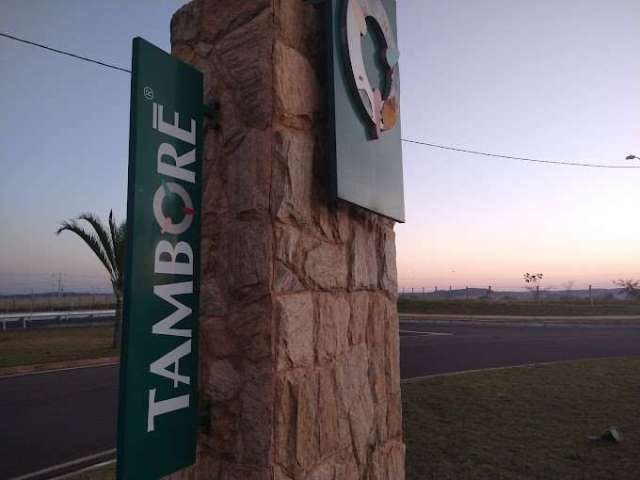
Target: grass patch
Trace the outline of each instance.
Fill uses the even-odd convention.
[[[638,412],[640,357],[628,358],[584,360],[534,367],[527,367],[432,378],[402,385],[407,480],[547,480],[552,479],[575,480],[636,480],[640,471],[640,419]],[[586,437],[602,433],[610,424],[620,427],[626,437],[620,445],[589,441]],[[72,480],[114,480],[115,464],[101,469],[73,476]]]
[[[405,440],[407,447],[407,480],[455,479],[492,480],[605,479],[637,480],[640,470],[640,418],[638,409],[640,358],[589,360],[434,378],[402,385]],[[588,441],[587,436],[600,434],[611,424],[621,428],[626,438],[620,445]]]
[[[401,298],[398,302],[399,313],[447,314],[464,315],[518,315],[541,316],[598,316],[621,315],[640,315],[640,302],[619,302],[597,303],[593,305],[587,302],[552,302],[538,303],[531,301],[487,301],[481,300],[435,301]]]
[[[0,367],[5,367],[73,360],[87,359],[116,356],[118,350],[111,348],[113,327],[82,327],[50,328],[14,331],[0,332]]]

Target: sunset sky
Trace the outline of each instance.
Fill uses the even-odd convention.
[[[502,154],[554,160],[632,165],[623,157],[640,149],[640,2],[632,0],[536,0],[458,0],[454,1],[398,0],[400,63],[402,79],[402,125],[404,138]],[[455,153],[407,143],[403,145],[407,223],[396,228],[400,286],[405,288],[464,287],[522,288],[524,271],[544,272],[545,286],[561,288],[571,280],[577,289],[589,285],[611,287],[613,278],[640,277],[640,224],[637,213],[640,202],[640,170],[613,170],[544,165]],[[125,213],[128,145],[129,75],[0,38],[0,66],[3,87],[0,92],[0,217],[3,226],[0,247],[0,294],[10,283],[15,291],[32,289],[33,278],[51,279],[51,273],[62,272],[72,281],[98,289],[106,281],[101,268],[88,249],[72,236],[54,236],[58,221],[88,210],[106,215],[111,207],[120,219]],[[0,31],[129,68],[132,37],[139,35],[168,50],[169,46],[169,18],[184,1],[46,1],[3,0],[0,10]]]
[[[640,2],[632,1],[569,0],[565,1],[402,1],[398,2],[402,76],[404,137],[504,154],[555,160],[624,164],[626,155],[640,151],[640,30]],[[611,279],[623,276],[640,276],[640,225],[636,220],[640,196],[640,170],[612,170],[542,165],[452,153],[404,144],[407,224],[397,228],[400,283],[406,287],[440,287],[490,284],[503,287],[523,287],[522,274],[526,271],[544,272],[546,286],[562,287],[567,281],[611,287]]]

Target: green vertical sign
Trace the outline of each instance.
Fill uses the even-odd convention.
[[[120,392],[118,430],[118,480],[157,479],[195,463],[198,411],[198,323],[200,251],[203,78],[200,72],[140,38],[133,41],[133,60],[131,92],[130,143],[123,333],[120,373]]]

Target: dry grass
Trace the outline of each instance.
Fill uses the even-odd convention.
[[[0,313],[24,312],[37,311],[76,310],[93,309],[102,309],[115,308],[115,297],[111,294],[97,294],[95,295],[67,295],[63,297],[59,297],[52,295],[43,296],[35,295],[33,297],[27,296],[0,297]]]
[[[407,480],[636,480],[640,471],[640,420],[638,404],[639,396],[640,358],[590,360],[434,378],[402,385],[405,438],[407,446]],[[618,425],[626,436],[621,444],[588,441],[587,436],[603,432],[609,425]],[[72,480],[114,480],[116,466],[112,466],[75,476]]]
[[[403,405],[407,459],[407,480],[499,480],[599,479],[618,480],[637,480],[640,474],[640,431],[639,398],[640,358],[625,358],[578,361],[560,364],[440,377],[403,385]],[[602,433],[610,424],[620,427],[626,436],[622,444],[612,444],[588,441],[587,436]]]
[[[611,302],[600,302],[593,305],[587,302],[562,302],[558,301],[539,303],[531,301],[487,301],[483,300],[431,301],[401,298],[398,302],[399,313],[445,314],[462,315],[518,315],[541,316],[579,316],[583,317],[596,316],[627,315],[640,315],[640,302],[625,301]]]
[[[0,332],[0,367],[5,367],[53,362],[106,357],[110,357],[118,354],[116,350],[111,348],[113,327],[61,327],[53,328]]]

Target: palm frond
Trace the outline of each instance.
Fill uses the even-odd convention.
[[[108,218],[108,224],[110,233],[110,237],[112,241],[112,244],[114,248],[114,259],[115,257],[115,253],[116,247],[115,243],[117,235],[117,227],[113,216],[113,212],[114,211],[110,210]]]
[[[111,264],[110,260],[105,252],[99,239],[82,228],[76,220],[62,221],[56,232],[57,236],[64,231],[69,231],[76,234],[78,236],[88,245],[107,270],[111,278],[111,282],[115,282],[117,278]]]
[[[109,270],[115,273],[116,267],[114,248],[111,235],[110,235],[100,219],[95,215],[91,213],[84,213],[78,216],[78,220],[83,220],[90,224],[95,232],[102,246],[111,267]]]
[[[120,238],[119,228],[114,219],[113,212],[111,209],[108,218],[108,224],[112,242],[114,257],[114,268],[117,277],[116,282],[116,288],[121,289],[123,285],[122,276],[123,265],[121,256],[123,251],[123,246]]]
[[[114,247],[116,266],[118,288],[122,289],[124,280],[124,267],[125,261],[126,239],[126,222],[121,222],[119,225],[115,226],[113,240],[115,248]]]

